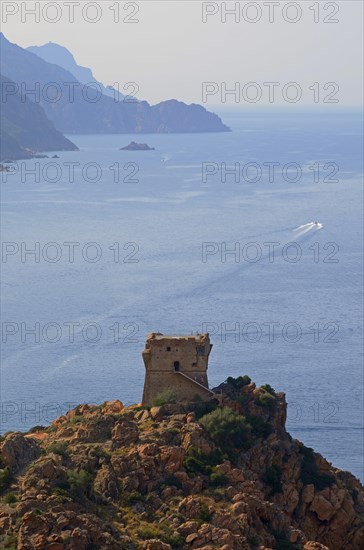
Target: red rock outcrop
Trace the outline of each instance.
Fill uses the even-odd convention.
[[[246,384],[239,388],[223,383],[224,405],[243,418],[245,423],[245,445],[225,448],[220,447],[200,416],[217,405],[199,403],[166,405],[151,408],[125,407],[119,402],[109,402],[99,406],[82,405],[35,434],[8,434],[1,444],[2,495],[0,505],[0,547],[21,550],[44,549],[48,550],[127,549],[165,550],[175,548],[240,550],[285,548],[311,550],[359,550],[364,547],[364,491],[359,481],[349,473],[336,469],[322,457],[290,437],[285,430],[286,406],[284,394],[277,394],[270,388],[256,388],[254,384]]]

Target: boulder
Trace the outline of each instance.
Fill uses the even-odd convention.
[[[316,513],[316,514],[321,521],[327,521],[332,518],[335,512],[334,506],[322,495],[318,493],[314,498],[310,507],[310,510]]]
[[[146,541],[145,541],[141,547],[145,550],[171,550],[172,547],[168,544],[161,541],[157,539],[151,539]]]
[[[185,456],[185,452],[183,448],[174,446],[162,446],[160,449],[160,459],[165,473],[171,475],[178,471],[182,466]]]
[[[303,548],[305,549],[303,550],[330,550],[328,547],[320,543],[313,541],[309,541],[307,542],[306,542]]]
[[[312,502],[314,498],[315,493],[315,489],[313,484],[309,484],[305,486],[302,493],[302,499],[305,504],[308,504]]]
[[[19,433],[12,433],[7,436],[1,447],[2,461],[6,467],[7,465],[12,473],[16,473],[28,465],[39,457],[41,453],[41,450],[38,444],[34,439],[25,437]]]
[[[103,498],[113,500],[117,499],[119,495],[118,483],[114,472],[110,466],[105,464],[98,471],[94,481],[93,486],[94,492],[102,496]]]
[[[127,419],[122,419],[116,423],[112,431],[112,448],[116,449],[120,447],[130,445],[137,442],[139,438],[139,433],[138,428],[136,423]]]

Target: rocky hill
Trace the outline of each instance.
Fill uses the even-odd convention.
[[[162,395],[158,405],[150,408],[138,406],[124,407],[120,401],[108,402],[98,406],[82,405],[53,422],[49,428],[37,427],[26,434],[9,433],[2,440],[0,522],[1,548],[22,550],[41,549],[53,550],[132,549],[166,550],[171,549],[253,549],[358,550],[364,547],[364,491],[360,483],[353,475],[335,468],[321,456],[291,437],[285,430],[286,404],[284,393],[276,393],[269,385],[258,388],[246,377],[230,378],[216,390],[223,397],[223,407],[197,400],[188,404],[171,403],[173,396]]]

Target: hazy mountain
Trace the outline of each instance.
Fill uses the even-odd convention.
[[[0,75],[0,81],[2,93],[1,114],[1,147],[0,160],[11,159],[13,160],[32,157],[34,153],[42,151],[67,150],[78,150],[75,145],[61,134],[48,119],[42,107],[28,98],[22,97],[20,93],[15,90],[16,84],[10,81],[7,77]]]
[[[102,95],[95,97],[97,90],[88,88],[77,80],[73,74],[58,65],[49,63],[32,52],[11,43],[1,33],[0,37],[2,53],[0,71],[19,85],[21,93],[36,89],[38,93],[28,96],[34,101],[40,103],[50,120],[52,120],[57,129],[65,133],[139,133],[184,132],[224,132],[230,129],[222,123],[218,116],[197,105],[189,105],[175,100],[165,101],[152,107],[146,101],[134,102],[115,101],[113,98]]]
[[[48,43],[41,46],[31,46],[25,49],[30,52],[35,54],[46,62],[55,64],[70,72],[79,82],[85,84],[96,83],[103,94],[114,98],[123,99],[125,96],[116,90],[106,87],[94,77],[91,69],[78,65],[72,53],[66,48],[58,44],[49,41]]]
[[[0,161],[9,160],[27,159],[33,156],[31,152],[21,147],[16,139],[9,135],[5,130],[3,126],[3,120],[1,117],[0,143]]]

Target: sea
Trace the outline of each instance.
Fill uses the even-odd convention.
[[[10,165],[12,172],[2,172],[2,310],[1,433],[14,430],[25,431],[36,425],[46,425],[79,403],[97,403],[117,399],[128,405],[141,401],[145,370],[141,354],[149,331],[176,335],[209,332],[213,345],[208,368],[209,385],[214,388],[228,377],[248,374],[257,385],[268,384],[285,394],[288,403],[287,428],[291,435],[324,455],[336,467],[347,470],[363,480],[363,215],[362,122],[358,112],[248,112],[228,109],[220,113],[231,133],[120,135],[68,135],[79,148],[79,152],[62,152]],[[133,140],[155,149],[143,152],[119,150]]]

